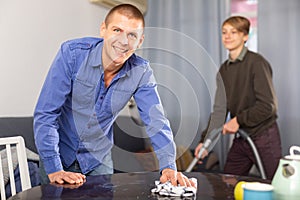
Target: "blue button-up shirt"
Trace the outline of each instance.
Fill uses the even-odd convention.
[[[129,58],[118,73],[114,78],[108,87],[105,87],[104,80],[104,73],[102,65],[102,54],[103,40],[100,38],[82,38],[69,41],[63,43],[49,71],[39,97],[34,114],[34,126],[35,142],[47,174],[62,170],[63,166],[68,167],[76,160],[79,162],[82,172],[85,174],[100,166],[103,160],[104,156],[110,153],[113,143],[113,131],[112,126],[118,114],[133,95],[136,102],[141,118],[145,125],[146,131],[150,138],[159,161],[160,169],[169,168],[176,170],[175,158],[176,158],[175,144],[173,140],[173,135],[169,125],[169,121],[165,118],[159,96],[157,91],[157,87],[153,73],[147,61],[134,54]]]

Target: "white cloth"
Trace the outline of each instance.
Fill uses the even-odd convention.
[[[170,181],[163,183],[162,183],[159,181],[155,181],[155,183],[156,187],[151,190],[152,193],[164,196],[173,197],[195,197],[197,189],[193,187],[179,186],[181,185],[175,186],[173,186]],[[197,187],[197,179],[195,178],[190,178],[189,180],[193,181]]]

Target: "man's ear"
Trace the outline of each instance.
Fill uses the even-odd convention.
[[[105,22],[102,22],[102,23],[100,27],[100,37],[104,37],[106,29],[106,25]]]
[[[244,42],[245,43],[248,41],[249,37],[248,33],[246,36],[245,34],[243,38]]]
[[[140,48],[142,46],[144,39],[144,34],[143,34],[140,39],[139,44],[138,43],[137,48]]]

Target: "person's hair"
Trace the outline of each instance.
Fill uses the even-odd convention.
[[[110,23],[110,19],[111,17],[114,13],[118,13],[127,17],[130,19],[134,19],[141,20],[142,22],[143,27],[145,26],[145,22],[144,17],[140,10],[136,7],[134,5],[128,4],[121,4],[114,7],[110,10],[106,16],[105,20],[105,24],[108,25]]]
[[[222,27],[226,24],[228,24],[232,26],[238,30],[239,32],[243,32],[246,35],[250,34],[249,33],[250,25],[250,21],[246,18],[242,16],[233,16],[231,17],[230,17],[224,21]]]

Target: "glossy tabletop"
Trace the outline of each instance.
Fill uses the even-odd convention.
[[[139,173],[119,173],[111,175],[95,176],[88,176],[86,181],[82,186],[70,185],[65,185],[51,184],[34,187],[28,190],[19,193],[14,196],[9,198],[9,200],[24,199],[32,200],[37,199],[82,199],[86,200],[93,199],[103,199],[108,200],[123,199],[139,199],[143,200],[148,199],[152,200],[161,199],[183,199],[179,197],[166,197],[151,193],[151,189],[155,187],[155,180],[159,180],[160,176],[158,172],[143,172]],[[218,199],[222,200],[229,199],[234,199],[233,194],[235,184],[240,180],[249,181],[255,181],[266,182],[266,181],[249,177],[243,177],[223,174],[209,173],[192,172],[190,173],[183,173],[190,178],[194,177],[198,180],[198,185],[196,197],[183,198],[186,199],[202,199],[200,200],[209,199]]]

